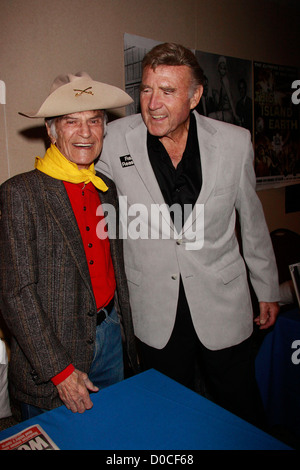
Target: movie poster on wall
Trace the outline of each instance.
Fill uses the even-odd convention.
[[[257,188],[280,187],[300,182],[299,121],[299,107],[293,104],[291,97],[293,91],[291,85],[297,78],[297,69],[293,67],[283,66],[258,62],[253,62],[254,90],[254,121],[255,131],[254,138],[255,160],[255,168],[257,179]]]
[[[246,128],[252,133],[253,127],[253,111],[252,88],[252,61],[227,56],[204,52],[196,50],[195,55],[204,73],[205,80],[203,94],[199,104],[196,109],[199,113],[214,119],[223,121]]]

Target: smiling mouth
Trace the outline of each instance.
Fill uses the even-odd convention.
[[[155,120],[158,120],[163,119],[167,116],[163,115],[151,115],[151,118]]]
[[[77,143],[72,145],[76,146],[74,147],[80,148],[84,148],[84,149],[88,148],[92,148],[93,144],[89,143]]]

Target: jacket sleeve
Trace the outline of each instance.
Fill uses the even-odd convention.
[[[259,301],[271,302],[275,302],[279,300],[279,291],[277,267],[269,232],[261,203],[256,193],[256,179],[254,170],[253,147],[250,137],[250,133],[246,133],[246,141],[243,146],[241,173],[236,206],[239,216],[241,232],[243,255],[249,271],[250,280]]]

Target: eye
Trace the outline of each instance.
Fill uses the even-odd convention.
[[[143,85],[141,85],[140,88],[140,92],[146,94],[151,92],[152,90],[151,88]]]
[[[163,91],[165,95],[169,95],[173,94],[175,90],[172,88],[168,89],[163,89]]]
[[[99,125],[102,124],[102,119],[100,118],[94,118],[96,119],[92,119],[91,122],[90,120],[91,124],[95,125]]]

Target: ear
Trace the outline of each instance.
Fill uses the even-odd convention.
[[[45,122],[46,129],[50,140],[52,144],[55,144],[56,142],[56,138],[52,135],[51,130],[51,129],[48,124],[49,123]]]
[[[190,101],[190,109],[194,109],[199,103],[200,100],[203,93],[203,86],[201,85],[199,85],[195,90],[193,95]]]

